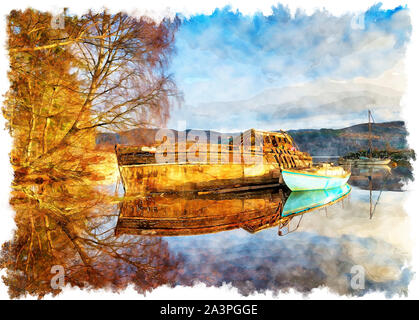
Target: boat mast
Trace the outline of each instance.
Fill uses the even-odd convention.
[[[371,112],[372,111],[368,110],[368,121],[369,137],[369,157],[371,160],[372,156],[372,131],[371,116]]]
[[[370,210],[370,218],[371,220],[373,215],[372,198],[372,169],[370,166],[369,170],[369,174],[368,178],[369,182],[369,194]]]

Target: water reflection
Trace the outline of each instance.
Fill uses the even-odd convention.
[[[219,286],[225,283],[231,284],[243,294],[294,289],[304,292],[323,286],[337,293],[360,295],[373,291],[383,291],[387,294],[405,294],[412,275],[410,268],[411,246],[409,219],[402,205],[408,192],[401,192],[405,181],[409,181],[409,174],[398,168],[391,168],[389,173],[381,170],[354,171],[351,185],[334,190],[291,193],[280,189],[269,189],[239,193],[172,196],[166,195],[150,195],[146,197],[120,200],[107,187],[65,182],[15,186],[11,203],[16,213],[15,219],[17,227],[11,240],[3,245],[0,260],[1,267],[7,270],[3,280],[9,288],[10,297],[19,297],[29,294],[41,297],[48,293],[57,294],[62,290],[51,288],[51,266],[60,265],[65,269],[65,284],[82,288],[109,288],[119,291],[132,283],[140,293],[164,285],[194,285],[199,280],[210,286]],[[365,289],[357,291],[350,287],[351,269],[355,265],[362,265],[366,271]],[[374,215],[370,220],[371,200],[374,206]]]
[[[366,166],[360,165],[354,166],[346,165],[343,166],[352,173],[348,183],[353,186],[366,190],[401,191],[409,182],[413,181],[413,174],[412,167],[409,164],[393,167],[389,165],[370,165]],[[333,163],[338,165],[338,156],[332,156],[331,157],[325,156],[323,157],[315,156],[313,158],[313,162],[318,164],[324,162]]]
[[[397,191],[401,191],[408,182],[413,181],[413,176],[412,172],[409,168],[400,166],[398,167],[392,168],[386,165],[379,166],[359,166],[350,168],[352,174],[348,184],[366,190],[374,190]]]
[[[321,191],[291,192],[276,188],[265,189],[260,191],[220,194],[212,194],[201,196],[192,194],[174,195],[150,195],[123,201],[120,205],[120,212],[115,234],[129,234],[163,236],[175,236],[194,235],[218,232],[241,228],[251,233],[255,233],[264,229],[279,226],[279,234],[283,234],[281,229],[287,226],[292,218],[307,212],[339,201],[349,194],[351,188],[347,185],[339,188]]]
[[[116,290],[124,288],[133,283],[138,291],[143,292],[164,284],[174,283],[175,272],[181,267],[181,258],[172,255],[165,241],[160,238],[136,237],[114,237],[114,230],[117,217],[111,199],[92,186],[83,184],[71,184],[67,183],[59,183],[40,185],[17,186],[12,195],[11,203],[16,213],[15,220],[17,228],[14,232],[12,240],[3,244],[0,259],[0,266],[8,271],[3,280],[9,288],[9,293],[12,298],[21,297],[27,294],[42,297],[47,294],[58,294],[63,288],[51,286],[54,274],[50,270],[55,266],[61,266],[65,272],[64,283],[73,286],[92,289],[109,288]]]
[[[375,212],[383,191],[402,191],[409,182],[413,180],[413,175],[411,169],[404,166],[396,167],[392,167],[385,165],[378,165],[364,166],[349,167],[352,173],[352,175],[349,181],[350,184],[364,190],[369,190],[369,215],[371,220]],[[373,197],[373,191],[379,191],[378,196]]]

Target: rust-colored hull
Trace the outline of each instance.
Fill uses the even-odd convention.
[[[120,166],[120,172],[126,195],[153,192],[182,192],[205,191],[229,188],[235,188],[254,185],[278,184],[280,176],[280,168],[274,164],[261,164],[257,165],[239,164],[160,164],[138,165]]]
[[[194,144],[189,142],[181,149],[178,143],[170,144],[171,148],[166,153],[171,160],[167,163],[159,163],[156,159],[156,150],[150,147],[134,146],[116,146],[116,152],[120,174],[126,195],[160,192],[186,192],[207,191],[225,189],[243,188],[247,186],[254,186],[272,184],[280,184],[282,180],[281,169],[287,168],[308,167],[312,166],[312,159],[309,154],[299,151],[293,146],[291,137],[283,132],[265,132],[252,129],[239,136],[237,144],[201,144],[202,151],[196,151],[191,155],[205,155],[204,160],[191,160],[178,150],[191,150]],[[260,144],[256,144],[256,137],[259,137]]]
[[[120,212],[116,230],[116,234],[129,234],[163,236],[182,236],[212,233],[241,228],[253,233],[261,229],[279,224],[281,220],[281,212],[286,196],[278,188],[270,188],[262,191],[242,192],[231,196],[227,194],[189,197],[163,196],[158,195],[136,198],[122,202],[120,206]]]

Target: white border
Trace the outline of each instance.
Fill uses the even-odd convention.
[[[7,78],[8,59],[5,48],[6,38],[6,15],[13,9],[23,9],[30,7],[42,10],[57,11],[63,7],[68,7],[72,13],[82,13],[89,9],[100,9],[105,7],[113,11],[124,11],[135,14],[146,14],[156,19],[179,12],[186,16],[197,13],[210,13],[217,7],[223,7],[229,4],[235,9],[239,8],[242,13],[249,14],[259,10],[266,14],[270,13],[271,7],[279,1],[265,0],[254,1],[222,0],[209,1],[179,0],[172,1],[150,0],[145,1],[119,0],[64,1],[44,0],[35,2],[28,0],[16,0],[12,1],[2,1],[0,7],[1,12],[0,39],[1,45],[0,74],[0,82],[2,95],[6,92],[9,86]],[[190,299],[244,299],[235,288],[226,285],[220,288],[208,288],[202,284],[194,287],[178,287],[174,288],[160,287],[142,297],[132,287],[118,294],[103,290],[91,291],[67,288],[56,299]],[[412,0],[398,1],[382,0],[383,8],[393,8],[399,5],[407,4],[410,10],[411,20],[413,28],[411,42],[408,48],[406,66],[408,78],[408,89],[402,101],[403,109],[403,118],[406,122],[409,133],[408,141],[412,148],[419,151],[419,128],[418,124],[419,112],[418,100],[419,70],[418,62],[419,26],[419,2]],[[14,227],[13,212],[8,204],[12,174],[8,156],[11,146],[11,139],[4,129],[4,118],[0,115],[0,165],[2,169],[2,176],[0,184],[0,244],[11,238],[11,231]],[[334,15],[339,15],[349,11],[354,12],[360,12],[381,1],[359,0],[344,1],[322,0],[284,0],[278,2],[289,7],[293,13],[298,8],[303,8],[309,13],[318,8],[325,8]],[[412,220],[412,230],[419,225],[419,218],[415,202],[418,189],[418,180],[409,186],[412,194],[406,202],[405,207]],[[335,295],[324,288],[313,290],[309,297],[320,299],[348,299]],[[417,275],[409,287],[409,299],[419,299]],[[413,256],[413,269],[417,271],[418,261],[418,237],[413,233],[415,248]],[[300,293],[293,291],[286,294],[280,294],[274,299],[294,299],[303,298]],[[263,294],[258,294],[247,297],[247,299],[273,299],[272,293],[267,292]],[[0,299],[8,299],[7,288],[0,280]],[[365,295],[362,299],[383,299],[384,295],[379,293]],[[415,172],[419,166],[415,164]]]

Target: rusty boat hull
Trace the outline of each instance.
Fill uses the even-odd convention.
[[[161,192],[167,193],[174,192],[198,192],[213,191],[225,189],[237,190],[267,185],[275,185],[279,186],[282,182],[281,170],[285,168],[308,167],[312,166],[312,159],[310,155],[297,149],[289,135],[284,132],[269,132],[252,129],[245,132],[239,137],[241,144],[231,145],[207,145],[207,156],[205,161],[179,161],[178,145],[173,145],[173,163],[157,163],[154,150],[150,147],[117,145],[115,148],[121,180],[126,195],[130,195]],[[244,148],[243,145],[246,139],[254,140],[257,135],[263,143],[260,148]],[[240,160],[251,157],[260,156],[260,161],[249,162],[243,161],[237,161],[237,154]],[[219,161],[207,161],[215,157]]]

